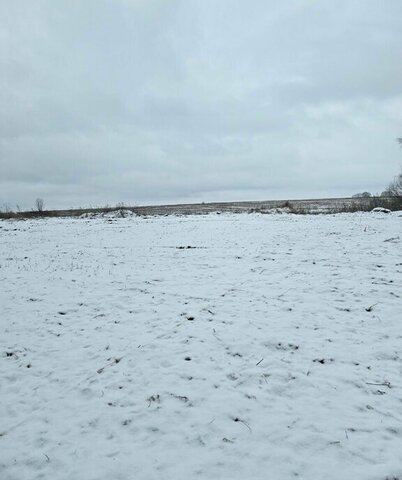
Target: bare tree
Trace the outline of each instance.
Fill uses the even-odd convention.
[[[401,168],[401,172],[392,180],[384,191],[381,195],[387,197],[393,197],[401,206],[402,198],[402,170]],[[396,139],[397,141],[400,145],[402,148],[402,137],[400,137]]]
[[[401,173],[395,177],[393,181],[389,184],[386,190],[388,194],[388,196],[397,197],[402,197],[402,170]]]
[[[37,211],[39,212],[43,212],[44,208],[44,200],[41,198],[37,198],[35,201],[35,206]]]
[[[401,171],[389,184],[385,190],[382,195],[392,197],[398,197],[402,198],[402,168]],[[402,148],[402,137],[400,137],[396,139],[397,141],[400,145]]]

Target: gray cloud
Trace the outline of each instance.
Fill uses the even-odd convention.
[[[42,196],[50,207],[112,203],[118,201],[152,203],[185,200],[227,200],[347,195],[363,190],[380,191],[400,167],[401,153],[393,139],[402,134],[402,64],[400,60],[402,3],[398,0],[360,2],[356,0],[243,1],[239,0],[86,0],[38,0],[34,2],[0,0],[0,201],[30,207],[35,197]]]

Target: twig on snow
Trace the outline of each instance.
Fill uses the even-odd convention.
[[[239,422],[243,424],[249,429],[250,433],[252,433],[252,429],[251,428],[245,421],[240,419],[237,417],[233,419],[235,422]]]
[[[374,304],[370,306],[365,308],[365,309],[367,312],[371,312],[378,303]]]
[[[391,383],[389,381],[385,381],[381,383],[378,383],[366,382],[367,385],[380,386],[385,386],[391,389],[392,387]]]
[[[0,433],[0,438],[6,435],[15,429],[23,424],[29,420],[28,418],[24,420],[23,420],[20,422],[9,428],[8,429],[1,432]]]
[[[105,366],[98,369],[97,372],[99,374],[103,373],[104,369],[115,364],[117,364],[121,361],[123,357],[119,357],[121,358],[113,358],[112,361],[105,365]]]

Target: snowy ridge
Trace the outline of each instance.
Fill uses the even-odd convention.
[[[347,214],[320,216],[283,215],[212,215],[192,217],[48,219],[0,223],[0,480],[78,480],[235,479],[382,480],[402,477],[402,328],[402,274],[401,213]]]

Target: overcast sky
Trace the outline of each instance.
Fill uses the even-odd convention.
[[[36,197],[43,197],[48,208],[113,204],[119,202],[134,204],[198,201],[299,198],[346,196],[362,191],[381,192],[402,165],[402,151],[394,140],[402,134],[402,0],[0,0],[0,207],[5,203],[31,209]]]

